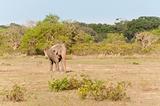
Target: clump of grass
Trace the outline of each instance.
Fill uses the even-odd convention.
[[[26,100],[25,99],[26,89],[23,87],[20,86],[16,84],[15,85],[14,84],[10,90],[6,90],[4,94],[6,100],[13,101],[14,102],[18,102]]]
[[[132,64],[137,65],[141,64],[138,62],[132,62]]]
[[[0,65],[7,66],[11,66],[11,64],[9,63],[0,63]]]

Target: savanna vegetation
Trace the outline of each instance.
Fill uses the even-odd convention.
[[[100,24],[90,23],[90,24],[73,21],[64,21],[60,20],[58,16],[52,15],[51,14],[46,16],[43,20],[39,21],[34,24],[28,26],[20,25],[13,23],[9,25],[0,25],[0,48],[1,50],[0,54],[3,55],[7,53],[9,54],[18,53],[23,53],[29,55],[39,55],[43,54],[43,49],[52,45],[58,43],[62,42],[66,44],[68,54],[81,55],[103,54],[106,55],[125,55],[138,54],[155,53],[159,52],[160,48],[160,17],[150,17],[144,16],[136,19],[130,20],[119,20],[118,18],[114,25],[104,24]]]
[[[159,104],[160,85],[159,74],[159,66],[160,58],[156,55],[140,55],[143,54],[156,54],[160,53],[160,17],[149,17],[145,16],[130,20],[123,20],[117,19],[114,25],[98,23],[85,23],[74,21],[68,21],[62,20],[56,15],[49,14],[44,19],[37,22],[31,22],[26,25],[20,25],[12,22],[10,25],[0,25],[0,67],[1,65],[0,74],[0,105],[11,106],[50,106],[54,105],[59,106],[102,106],[106,105],[123,106],[129,105],[130,106],[136,105],[137,106],[147,106],[145,105],[154,106]],[[74,54],[72,55],[67,55],[67,73],[55,72],[51,75],[48,70],[48,61],[43,56],[43,50],[55,44],[56,43],[65,43],[67,50],[67,54]],[[113,55],[109,56],[103,57],[103,55]],[[22,54],[26,54],[30,56],[20,55]],[[114,55],[124,55],[122,56],[112,56]],[[134,54],[141,54],[139,55],[132,55]],[[13,55],[19,55],[17,56],[11,56]]]
[[[99,101],[105,100],[106,99],[114,101],[126,100],[128,99],[129,101],[129,97],[128,97],[126,92],[128,87],[131,85],[129,82],[124,82],[126,81],[119,82],[116,84],[114,84],[111,82],[110,81],[94,80],[90,78],[88,77],[90,76],[84,75],[83,74],[79,76],[81,77],[77,77],[77,75],[65,77],[61,79],[54,79],[50,81],[49,82],[49,87],[51,91],[55,91],[56,92],[66,90],[77,90],[77,93],[81,99],[87,99],[85,98],[93,99]]]

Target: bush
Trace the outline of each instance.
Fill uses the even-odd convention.
[[[26,89],[16,84],[14,85],[13,86],[11,90],[7,90],[5,94],[5,98],[8,100],[16,102],[24,101],[25,99],[25,97]]]
[[[115,86],[110,86],[105,89],[106,93],[106,94],[105,98],[110,100],[115,101],[127,99],[129,99],[129,97],[127,95],[126,91],[128,86],[132,85],[131,84],[123,81],[122,82],[118,82]]]
[[[104,83],[102,81],[94,80],[96,81],[88,80],[84,80],[83,85],[78,89],[78,93],[80,97],[80,98],[84,99],[88,97],[90,97],[96,100],[104,100],[105,98],[105,96],[103,92],[105,88]]]
[[[113,87],[113,84],[106,86],[104,83],[104,82],[96,80],[85,80],[85,83],[78,89],[78,93],[80,97],[80,98],[84,99],[88,98],[92,98],[96,100],[104,100],[106,99],[114,101],[123,100],[130,98],[128,97],[126,92],[127,88],[130,84],[123,81],[124,82],[118,82],[116,86],[115,84]]]
[[[69,82],[67,78],[66,77],[62,79],[53,79],[53,80],[48,82],[49,86],[49,89],[52,91],[56,91],[56,92],[64,90],[68,90],[67,89],[69,86]]]
[[[138,62],[132,62],[132,64],[137,65],[141,64]]]
[[[123,34],[115,33],[108,33],[107,36],[108,37],[103,40],[103,43],[116,43],[120,42],[125,43],[126,41],[126,40]]]
[[[85,75],[81,75],[80,77],[74,76],[69,77],[65,77],[61,79],[55,79],[51,81],[49,81],[49,89],[56,92],[64,90],[71,90],[75,89],[78,90],[78,94],[81,99],[83,99],[90,98],[98,101],[100,100],[104,100],[106,99],[114,101],[129,99],[128,98],[126,91],[130,83],[124,82],[124,81],[116,83],[118,84],[108,83],[107,84],[103,81],[99,80],[93,80],[89,78],[89,77]]]
[[[140,45],[136,43],[126,43],[118,42],[116,43],[90,43],[91,44],[83,43],[78,45],[74,45],[71,49],[72,49],[72,53],[75,55],[93,55],[97,54],[112,55],[127,55],[140,54],[144,54],[151,53],[151,51],[155,51],[157,47],[153,46],[146,48],[142,48],[141,45]]]
[[[74,76],[70,77],[65,77],[61,79],[54,79],[50,81],[49,81],[48,85],[49,83],[49,89],[52,91],[58,92],[59,91],[66,90],[70,90],[79,88],[80,86],[81,85],[79,80]]]

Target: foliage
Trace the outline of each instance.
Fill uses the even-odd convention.
[[[35,27],[31,29],[28,30],[25,34],[22,40],[21,48],[23,51],[28,53],[29,54],[37,54],[37,50],[41,50],[47,46],[50,46],[51,44],[56,42],[56,38],[59,37],[62,41],[67,39],[69,39],[64,36],[63,35],[59,36],[58,37],[59,33],[62,33],[63,25],[59,23],[50,23],[45,21],[43,22],[39,22],[39,24]]]
[[[132,62],[132,64],[137,65],[141,64],[138,62]]]
[[[109,33],[115,33],[116,32],[115,27],[114,25],[102,24],[98,23],[100,24],[96,24],[92,23],[92,24],[85,25],[88,26],[90,28],[92,28],[96,33],[94,37],[95,42],[99,42],[104,41],[102,40],[106,38],[106,34]]]
[[[125,81],[119,82],[115,85],[113,83],[109,83],[108,81],[107,86],[103,81],[97,80],[92,80],[87,78],[87,79],[85,78],[82,83],[82,85],[79,89],[78,87],[78,93],[80,97],[80,98],[84,99],[89,98],[96,100],[103,100],[107,99],[109,100],[116,101],[121,100],[128,99],[128,97],[126,91],[128,87],[129,85],[130,87],[130,83],[124,82]]]
[[[56,91],[56,92],[64,90],[67,90],[68,86],[69,88],[69,83],[67,78],[66,77],[62,79],[53,79],[53,80],[48,82],[49,86],[49,89],[52,91]]]
[[[99,80],[93,80],[89,78],[89,77],[85,75],[81,75],[80,77],[74,76],[69,77],[65,77],[61,79],[54,79],[51,81],[49,81],[49,89],[56,92],[66,90],[71,90],[75,89],[78,90],[78,94],[81,99],[92,98],[90,99],[99,100],[103,100],[107,99],[109,100],[116,101],[121,100],[128,99],[128,97],[126,91],[130,83],[124,82],[124,81],[116,83],[118,84],[108,83],[107,84],[103,81]]]
[[[115,32],[115,27],[112,25],[106,24],[102,24],[98,23],[100,24],[88,24],[88,26],[98,33],[108,33]]]
[[[8,37],[4,36],[0,34],[0,46],[1,52],[0,50],[0,55],[3,55],[7,53],[11,53],[13,51],[13,47],[12,49],[11,46],[7,43],[8,41]]]
[[[1,52],[0,50],[0,55],[6,54],[10,54],[15,52],[18,51],[14,49],[17,49],[19,47],[21,40],[22,37],[25,32],[26,28],[23,26],[16,24],[12,23],[8,26],[0,26],[0,46]]]
[[[144,31],[146,32],[137,33],[135,36],[135,41],[140,42],[141,46],[144,48],[145,48],[152,45],[153,43],[157,42],[159,38],[158,37],[158,36],[153,34],[150,32]]]
[[[117,19],[115,25],[103,24],[97,24],[93,23],[89,24],[78,22],[60,21],[59,17],[55,15],[49,14],[43,20],[38,22],[33,27],[27,27],[13,23],[8,26],[2,25],[0,27],[0,48],[4,51],[0,51],[0,55],[7,53],[21,52],[30,55],[39,55],[44,54],[43,51],[44,48],[50,47],[56,43],[65,43],[67,47],[67,53],[72,54],[79,55],[102,54],[108,55],[106,54],[130,55],[135,53],[140,54],[154,52],[156,48],[158,52],[159,48],[155,46],[160,43],[160,28],[159,30],[160,22],[160,17],[148,17],[144,16],[130,21]],[[153,35],[155,35],[157,39],[155,43],[148,47],[148,46],[143,47],[144,43],[140,45],[136,42],[135,38],[137,33],[142,33],[144,32],[148,32]],[[144,40],[145,43],[149,41]]]
[[[28,53],[26,54],[32,55],[42,53],[43,49],[49,46],[49,47],[56,43],[58,43],[62,42],[66,44],[68,49],[69,48],[73,45],[72,44],[80,43],[89,42],[93,41],[93,38],[88,34],[83,31],[80,27],[75,25],[71,23],[65,22],[60,22],[58,16],[48,15],[44,20],[39,22],[35,27],[28,30],[25,34],[22,40],[21,49],[23,51]],[[41,51],[42,52],[37,52],[37,51]]]
[[[103,100],[108,99],[114,101],[122,100],[130,98],[127,95],[126,91],[128,87],[129,85],[130,87],[130,83],[122,81],[123,82],[119,82],[115,85],[112,83],[107,82],[107,84],[104,84],[106,83],[100,80],[92,80],[87,77],[85,79],[84,77],[82,81],[82,85],[79,89],[78,87],[78,96],[79,94],[80,98],[84,99],[89,98],[96,100]]]
[[[118,42],[116,43],[93,43],[87,44],[89,43],[83,43],[78,45],[74,45],[71,49],[73,54],[76,55],[93,55],[97,54],[112,55],[126,55],[141,54],[145,54],[150,53],[156,50],[157,48],[157,46],[155,45],[151,45],[151,46],[147,48],[143,48],[137,43],[128,43]]]
[[[158,29],[151,30],[150,33],[152,33],[156,38],[157,36],[157,41],[155,42],[160,43],[160,28],[156,28]]]
[[[21,39],[25,32],[27,28],[24,26],[19,25],[14,23],[11,23],[9,27],[4,31],[0,34],[4,36],[7,38],[7,41],[10,47],[12,47],[14,50],[18,48],[21,42]]]
[[[77,89],[81,84],[79,80],[78,80],[76,76],[72,76],[70,77],[65,77],[61,79],[54,79],[48,82],[49,86],[49,89],[52,91],[56,91],[56,92],[64,90],[68,90]]]
[[[82,85],[79,89],[78,87],[78,94],[80,97],[80,98],[84,99],[88,97],[92,97],[96,100],[101,100],[105,99],[105,95],[103,93],[104,88],[105,90],[104,82],[98,80],[84,79],[83,78]]]
[[[105,43],[125,43],[126,40],[124,36],[122,35],[124,34],[114,33],[108,33],[107,36],[107,38],[102,41]]]
[[[26,90],[25,88],[20,86],[16,84],[14,85],[13,85],[12,89],[7,91],[6,90],[5,97],[6,99],[12,101],[17,102],[24,101],[25,100],[25,96]]]
[[[127,30],[126,30],[123,32],[124,34],[128,39],[129,40],[131,40],[135,35],[135,33],[145,31],[154,29],[159,27],[160,23],[160,18],[158,17],[140,17],[137,19],[133,19],[133,20],[128,22],[127,25]]]
[[[106,95],[106,99],[112,100],[113,101],[117,101],[126,99],[130,99],[129,98],[127,95],[126,91],[129,86],[131,86],[131,83],[126,82],[122,81],[123,82],[119,82],[115,85],[112,85],[108,86],[105,90]]]

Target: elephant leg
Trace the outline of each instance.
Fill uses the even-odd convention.
[[[50,64],[50,71],[53,71],[53,61],[51,59]]]
[[[59,63],[55,63],[56,71],[59,71]]]
[[[62,59],[62,66],[64,71],[66,72],[66,60],[64,59]]]
[[[62,71],[65,71],[63,59],[61,62],[61,67]]]
[[[53,77],[53,62],[54,61],[50,60],[50,70],[51,80]]]

